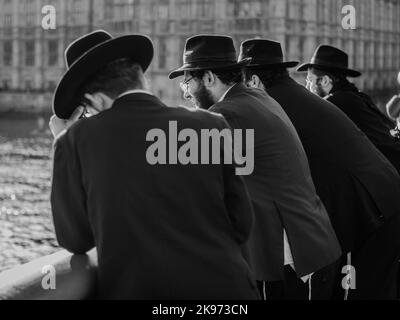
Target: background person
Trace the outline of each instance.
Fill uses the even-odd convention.
[[[307,81],[309,84],[309,90],[314,93],[334,104],[348,116],[366,135],[377,148],[383,153],[396,169],[400,173],[400,142],[395,139],[391,134],[394,125],[377,107],[369,96],[361,91],[352,83],[346,78],[351,77],[359,77],[361,73],[348,67],[348,55],[343,51],[337,48],[326,45],[321,45],[316,50],[310,62],[302,65],[296,70],[301,71],[307,71]]]
[[[346,253],[351,252],[351,263],[356,269],[356,289],[349,292],[349,299],[397,299],[397,262],[400,252],[400,178],[396,170],[384,156],[346,115],[333,104],[308,91],[289,76],[288,68],[297,64],[283,64],[283,53],[279,42],[263,39],[251,39],[243,42],[238,60],[252,58],[252,62],[245,67],[246,79],[248,86],[264,90],[281,105],[291,120],[298,133],[308,157],[312,176],[317,192],[325,206],[329,215],[343,251],[343,265],[347,264]],[[344,275],[339,267],[336,299],[343,299],[344,295],[341,281]],[[311,279],[323,281],[325,276],[316,274]]]

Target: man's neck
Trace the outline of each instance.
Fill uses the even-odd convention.
[[[136,88],[138,89],[134,89],[128,90],[124,92],[117,97],[117,99],[129,94],[136,93],[143,93],[151,95],[153,95],[150,91],[143,88]]]
[[[218,102],[219,102],[223,101],[226,96],[232,87],[233,87],[238,83],[235,83],[231,85],[224,85],[224,86],[221,91],[223,92],[223,93],[219,99]]]

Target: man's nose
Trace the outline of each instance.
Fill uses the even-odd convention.
[[[185,90],[183,94],[184,99],[187,100],[191,100],[192,97],[188,91],[189,90]]]

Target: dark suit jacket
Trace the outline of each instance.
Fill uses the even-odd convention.
[[[298,133],[307,154],[313,179],[318,193],[326,207],[343,250],[347,252],[358,248],[386,220],[399,213],[400,207],[400,178],[395,169],[383,155],[369,140],[363,132],[341,111],[331,103],[313,94],[292,79],[288,77],[277,81],[267,91],[283,108],[291,120]]]
[[[390,133],[390,130],[394,128],[395,124],[382,114],[374,104],[370,97],[364,93],[360,92],[353,84],[349,83],[335,85],[331,91],[330,95],[326,99],[334,104],[344,112],[366,135],[377,148],[383,153],[396,169],[400,173],[400,142],[395,139]]]
[[[294,127],[278,103],[261,90],[247,88],[242,84],[237,84],[229,90],[223,101],[213,106],[211,110],[222,114],[233,129],[254,129],[255,138],[254,147],[254,172],[250,175],[244,176],[253,204],[256,218],[254,231],[249,241],[251,264],[254,269],[257,279],[272,281],[284,279],[284,260],[283,227],[286,231],[293,256],[295,268],[299,277],[316,271],[336,260],[341,254],[340,248],[324,206],[317,195],[314,187],[305,153]]]
[[[247,264],[241,252],[241,246],[248,238],[253,224],[253,211],[243,180],[235,174],[234,165],[150,165],[146,159],[146,150],[153,142],[146,142],[146,136],[150,129],[159,128],[168,134],[169,121],[178,121],[178,129],[193,128],[200,135],[200,129],[217,128],[226,128],[227,124],[221,116],[204,111],[194,111],[183,108],[169,108],[154,96],[142,93],[132,93],[117,99],[110,109],[88,119],[78,121],[55,143],[54,167],[51,199],[56,235],[61,246],[74,253],[84,253],[93,247],[97,247],[99,263],[99,287],[102,298],[139,299],[256,299],[258,294]]]

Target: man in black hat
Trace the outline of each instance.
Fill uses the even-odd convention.
[[[236,51],[231,37],[212,35],[199,35],[188,39],[185,46],[183,66],[171,73],[170,78],[186,76],[182,85],[186,96],[198,107],[222,114],[227,120],[233,129],[254,130],[255,138],[254,146],[245,146],[253,149],[255,161],[253,173],[245,177],[255,211],[255,227],[248,244],[250,261],[262,294],[267,299],[308,299],[310,294],[308,284],[309,275],[335,262],[341,252],[326,211],[315,191],[304,150],[293,126],[281,107],[263,91],[246,88],[243,82],[242,69],[249,61],[236,62]],[[326,272],[327,282],[316,289],[323,297],[322,290],[329,291],[329,278]]]
[[[236,299],[259,299],[259,294],[240,246],[249,238],[253,221],[253,209],[243,180],[236,175],[234,165],[150,165],[146,152],[152,140],[148,134],[154,130],[168,132],[172,121],[180,128],[188,127],[200,134],[201,129],[226,129],[227,125],[222,117],[205,111],[194,111],[183,108],[169,108],[147,90],[144,74],[153,57],[153,44],[147,36],[131,35],[114,38],[104,31],[96,31],[77,40],[67,48],[66,55],[68,69],[56,89],[53,108],[59,123],[64,119],[70,119],[77,105],[98,109],[99,113],[71,124],[76,115],[66,123],[68,129],[56,136],[51,201],[57,239],[61,246],[76,254],[83,254],[96,245],[98,254],[98,273],[100,297],[106,299]],[[157,153],[163,153],[161,146]]]
[[[249,86],[263,89],[277,101],[287,113],[298,133],[305,149],[310,164],[311,172],[317,192],[326,207],[344,253],[352,252],[351,263],[355,268],[356,290],[350,290],[349,299],[394,299],[396,295],[396,261],[399,257],[400,247],[400,235],[398,231],[400,227],[400,178],[394,167],[389,162],[347,116],[331,103],[313,94],[290,77],[287,68],[297,66],[297,62],[285,62],[280,43],[263,39],[251,39],[242,43],[238,61],[252,58],[252,63],[246,66],[246,81]],[[343,283],[339,282],[339,289]]]
[[[310,62],[302,65],[296,70],[301,71],[307,71],[307,87],[310,91],[331,102],[341,109],[368,137],[371,141],[388,159],[400,173],[400,143],[390,134],[395,124],[379,110],[370,97],[366,94],[362,92],[352,83],[348,81],[347,77],[359,77],[361,73],[348,67],[348,55],[343,51],[337,48],[326,45],[321,45],[316,50]]]

